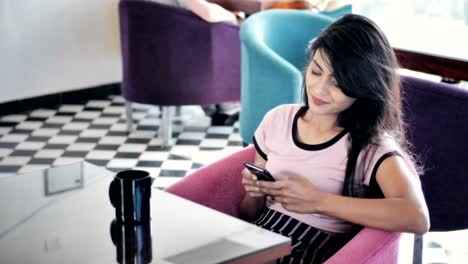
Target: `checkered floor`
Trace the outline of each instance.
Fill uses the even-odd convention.
[[[132,168],[142,169],[150,172],[156,179],[155,183],[157,187],[165,187],[203,165],[242,148],[242,142],[238,132],[238,123],[231,126],[210,126],[210,120],[198,106],[182,107],[182,115],[174,117],[172,146],[168,148],[161,148],[157,135],[160,119],[159,107],[133,104],[133,117],[136,128],[132,133],[127,133],[123,99],[119,96],[110,96],[108,100],[92,100],[80,105],[62,105],[53,109],[38,109],[30,112],[0,117],[0,177],[8,175],[42,169],[52,166],[84,160],[100,166],[116,171]]]
[[[132,168],[142,169],[150,172],[156,179],[154,184],[158,188],[164,188],[205,164],[209,163],[243,148],[237,122],[232,126],[210,126],[211,121],[198,106],[183,107],[181,115],[174,118],[172,147],[162,148],[157,136],[160,119],[160,113],[158,107],[134,104],[133,117],[136,127],[133,132],[127,134],[126,127],[125,110],[122,96],[110,96],[108,100],[92,100],[79,105],[64,105],[51,109],[38,109],[25,113],[4,116],[0,116],[0,178],[9,175],[43,169],[52,166],[84,160],[111,170],[116,171]],[[468,245],[468,235],[465,230],[463,233],[450,234],[444,233],[432,233],[425,235],[423,263],[468,263],[468,256],[466,245]],[[447,248],[457,248],[457,244],[459,249],[453,250]]]

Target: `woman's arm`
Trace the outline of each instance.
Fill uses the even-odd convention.
[[[412,174],[401,157],[397,156],[393,156],[384,160],[377,170],[376,179],[385,197],[384,199],[363,199],[346,197],[324,193],[322,201],[317,207],[317,211],[324,214],[344,219],[351,222],[366,226],[387,230],[407,232],[422,234],[426,233],[429,229],[430,224],[428,211],[422,191],[420,182],[418,178]]]
[[[420,182],[410,171],[401,157],[393,156],[384,160],[377,170],[376,179],[385,197],[384,199],[367,199],[346,197],[319,191],[306,177],[289,177],[287,181],[267,182],[259,182],[260,190],[265,193],[272,196],[275,201],[280,202],[285,209],[300,213],[319,213],[346,220],[350,222],[370,227],[392,231],[409,232],[419,234],[423,234],[428,231],[430,225],[428,211],[421,188]]]
[[[248,220],[254,219],[261,211],[265,205],[265,195],[262,193],[260,193],[256,183],[256,179],[255,175],[251,174],[246,168],[242,172],[243,178],[243,182],[246,194],[240,205],[240,212],[241,218]],[[265,168],[266,161],[256,151],[255,157],[254,164]]]
[[[208,2],[205,0],[187,0],[187,8],[200,17],[206,21],[214,23],[217,22],[229,22],[237,25],[237,19],[235,15],[231,12],[227,10],[220,6],[220,5]]]

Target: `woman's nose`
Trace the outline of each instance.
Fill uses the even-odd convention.
[[[327,82],[326,78],[321,78],[316,84],[316,89],[317,93],[323,95],[327,93],[328,80]]]

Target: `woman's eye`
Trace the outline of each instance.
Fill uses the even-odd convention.
[[[311,73],[316,76],[320,76],[322,74],[320,72],[312,70]]]
[[[336,87],[338,87],[338,82],[337,84],[336,80],[332,80],[331,82],[331,86],[332,85]]]

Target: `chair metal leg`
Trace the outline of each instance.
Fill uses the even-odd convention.
[[[413,258],[413,264],[422,264],[423,246],[423,236],[419,235],[415,235],[414,238]]]
[[[180,117],[182,115],[182,111],[181,106],[176,106],[175,109],[175,116]]]
[[[161,141],[161,147],[168,147],[170,144],[171,139],[172,135],[172,117],[173,107],[171,106],[163,106],[162,108],[162,112],[161,123],[159,129],[159,137]]]
[[[130,132],[132,131],[133,124],[132,113],[132,106],[130,101],[125,101],[126,115],[126,117],[127,131]]]

